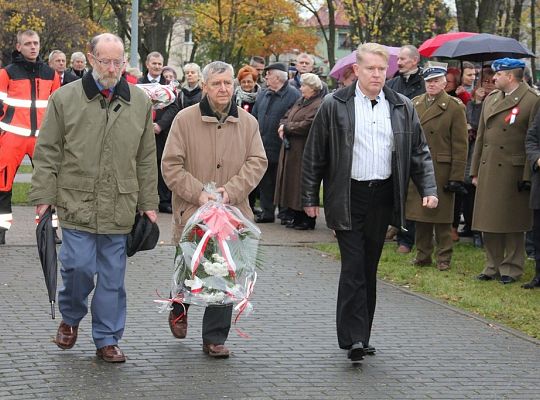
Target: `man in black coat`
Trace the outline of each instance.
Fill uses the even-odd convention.
[[[260,195],[260,201],[262,212],[255,220],[259,223],[270,223],[275,221],[275,213],[274,194],[275,190],[277,169],[282,141],[278,135],[279,122],[284,115],[294,104],[300,96],[300,92],[288,83],[288,75],[286,66],[282,63],[269,64],[265,69],[266,73],[266,81],[267,87],[258,94],[251,114],[258,120],[260,132],[268,161],[268,167],[259,185]]]
[[[59,50],[53,50],[49,55],[48,62],[49,66],[56,71],[60,78],[61,85],[63,86],[80,78],[71,72],[66,70],[66,54]]]
[[[533,209],[533,241],[535,253],[535,275],[531,281],[521,286],[526,289],[532,289],[536,287],[540,287],[540,112],[538,112],[531,127],[528,129],[525,143],[527,158],[531,166],[531,181],[530,208]]]
[[[159,211],[165,213],[172,213],[171,192],[167,186],[162,176],[161,167],[161,161],[165,145],[171,125],[177,113],[181,110],[182,106],[178,97],[173,103],[166,107],[155,111],[153,124],[156,142],[156,149],[158,168],[158,183],[159,205]],[[162,85],[168,84],[162,74],[164,58],[159,52],[152,52],[148,54],[146,61],[147,74],[137,81],[141,84],[158,83]]]
[[[405,45],[400,50],[398,57],[398,75],[386,82],[386,86],[395,91],[406,96],[411,100],[415,97],[425,93],[425,84],[422,76],[422,72],[419,67],[420,55],[416,47],[409,45]],[[397,234],[398,250],[399,253],[409,253],[414,245],[415,237],[415,226],[414,221],[407,220],[405,225],[406,231],[399,230]]]
[[[373,354],[376,350],[369,344],[376,299],[376,273],[385,238],[387,226],[392,222],[398,226],[404,226],[405,204],[410,177],[420,193],[423,207],[434,208],[438,205],[437,190],[432,160],[425,140],[417,113],[409,99],[384,86],[389,56],[385,46],[374,43],[359,45],[354,71],[358,79],[356,83],[326,96],[313,122],[304,151],[303,163],[302,202],[306,213],[312,218],[319,214],[319,191],[322,180],[324,185],[324,209],[328,228],[335,230],[341,254],[341,273],[339,282],[336,321],[339,348],[348,349],[348,357],[353,363],[362,360],[365,354]]]

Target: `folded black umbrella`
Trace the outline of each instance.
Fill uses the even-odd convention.
[[[136,215],[134,224],[131,231],[128,235],[126,249],[128,257],[134,256],[135,252],[154,249],[157,244],[159,237],[159,228],[156,223],[152,223],[146,214],[142,214],[137,213]]]
[[[51,313],[52,319],[55,319],[55,310],[54,305],[56,300],[57,282],[57,260],[56,245],[54,231],[52,224],[52,212],[50,206],[42,216],[36,228],[36,232],[37,246],[40,259],[50,302],[51,304]]]

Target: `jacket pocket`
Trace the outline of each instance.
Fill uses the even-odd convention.
[[[59,215],[59,219],[78,225],[82,225],[87,226],[91,224],[92,218],[96,215],[95,204],[95,182],[94,178],[81,176],[60,174],[57,181],[58,192],[57,197],[57,206]]]
[[[513,155],[511,156],[512,160],[512,165],[515,166],[524,166],[525,164],[525,156],[523,155]]]
[[[437,162],[444,163],[451,163],[452,159],[451,155],[447,154],[443,154],[439,153],[437,155]]]
[[[125,227],[130,227],[133,225],[135,216],[139,189],[138,180],[135,178],[128,179],[117,179],[117,194],[116,198],[114,218],[117,225]]]

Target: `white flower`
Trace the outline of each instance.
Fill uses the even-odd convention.
[[[216,262],[212,263],[207,262],[203,264],[203,265],[205,272],[209,275],[216,276],[225,277],[229,275],[229,272],[226,264],[224,264]]]
[[[225,263],[226,260],[223,257],[216,253],[215,252],[212,256],[213,261],[219,263]]]
[[[195,276],[193,280],[186,279],[183,284],[187,287],[189,287],[192,291],[203,287],[203,281],[196,276]]]
[[[225,294],[222,292],[217,292],[213,293],[203,293],[198,296],[207,303],[222,303],[225,298]]]

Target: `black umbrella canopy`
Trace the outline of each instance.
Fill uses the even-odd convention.
[[[57,282],[57,260],[56,245],[54,231],[52,224],[52,212],[50,206],[42,216],[36,228],[37,247],[44,275],[45,283],[47,288],[50,304],[51,302],[51,313],[52,319],[55,319],[55,312],[54,305],[56,300]]]
[[[484,33],[447,42],[437,49],[432,55],[432,57],[443,57],[466,61],[475,61],[479,62],[493,60],[506,57],[515,58],[531,58],[536,56],[532,52],[515,39]]]

